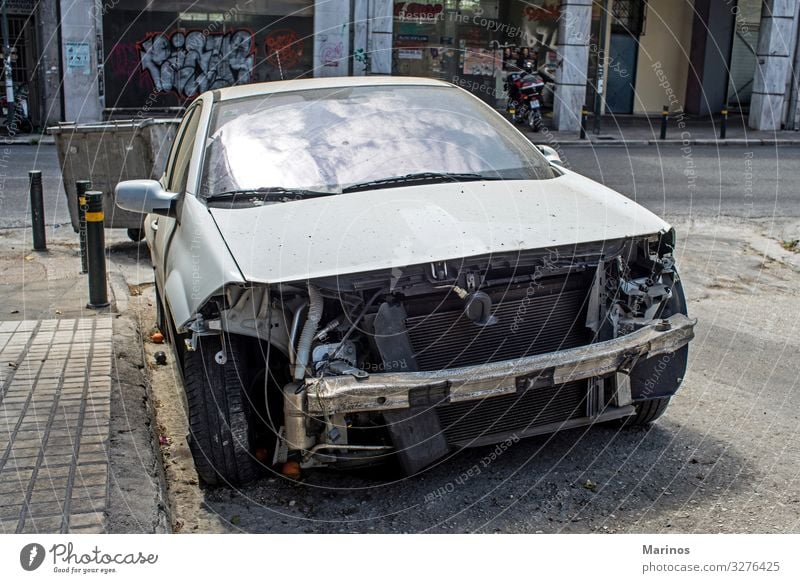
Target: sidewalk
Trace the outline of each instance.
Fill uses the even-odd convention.
[[[681,119],[674,113],[668,118],[666,140],[660,140],[661,116],[654,116],[608,115],[602,116],[599,135],[594,133],[594,116],[589,116],[586,126],[586,139],[581,140],[578,132],[561,132],[550,129],[545,129],[538,133],[534,133],[525,126],[517,126],[524,131],[529,138],[537,143],[547,144],[553,142],[563,145],[595,147],[606,146],[708,145],[767,146],[800,145],[800,131],[756,131],[747,127],[746,118],[731,114],[728,119],[725,139],[720,139],[721,121],[719,117],[691,119],[687,116]],[[545,126],[552,128],[552,117],[545,117]]]
[[[166,530],[159,462],[153,440],[144,382],[141,346],[132,320],[116,312],[116,305],[127,300],[127,289],[111,286],[112,307],[98,312],[85,308],[88,295],[86,276],[79,274],[80,262],[71,232],[48,242],[47,252],[32,252],[27,229],[0,230],[0,267],[5,272],[0,288],[0,496],[0,533],[33,533],[162,532]]]

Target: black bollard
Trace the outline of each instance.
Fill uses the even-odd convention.
[[[109,306],[107,290],[107,281],[104,234],[103,194],[99,191],[87,191],[85,195],[86,203],[86,211],[85,215],[86,221],[89,297],[88,308],[94,309],[103,308]]]
[[[582,140],[586,139],[586,133],[587,121],[588,111],[585,105],[582,109],[581,114],[580,137],[581,141]]]
[[[29,172],[30,194],[31,213],[32,219],[33,249],[39,251],[47,251],[46,241],[44,207],[42,181],[41,171],[34,170]]]
[[[719,139],[726,139],[728,112],[727,108],[721,110],[721,121],[720,132]]]
[[[667,124],[669,113],[669,106],[663,106],[662,115],[660,134],[660,139],[665,141],[667,132]]]
[[[88,263],[86,241],[86,220],[85,216],[86,210],[86,204],[85,193],[91,189],[91,181],[85,180],[76,181],[77,207],[79,222],[79,236],[81,263],[81,274],[86,274],[88,271]]]

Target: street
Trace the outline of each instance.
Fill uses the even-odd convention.
[[[111,473],[124,478],[109,485],[106,530],[158,531],[157,512],[139,512],[145,519],[122,522],[112,516],[126,500],[139,496],[132,476],[138,472],[150,488],[164,480],[171,529],[176,532],[268,532],[272,533],[403,532],[660,532],[797,532],[800,528],[800,446],[797,439],[800,404],[797,376],[799,341],[795,314],[800,292],[800,262],[788,243],[800,237],[800,147],[692,147],[687,153],[678,146],[625,148],[563,147],[562,154],[566,166],[615,188],[673,223],[678,233],[678,260],[689,300],[689,315],[699,318],[685,382],[664,417],[646,430],[599,426],[521,440],[499,454],[491,447],[456,452],[414,478],[397,479],[388,469],[355,472],[307,471],[298,483],[274,473],[242,488],[205,488],[199,484],[186,441],[187,427],[180,380],[169,348],[149,341],[156,313],[147,245],[128,242],[120,232],[107,235],[116,322],[128,323],[144,341],[144,358],[136,341],[115,349],[117,361],[126,369],[125,386],[132,391],[147,385],[146,405],[128,419],[113,408],[135,405],[111,384],[111,428],[121,433],[110,443]],[[76,320],[95,316],[83,308],[84,286],[49,283],[53,274],[76,267],[76,237],[67,221],[54,147],[15,146],[9,150],[0,216],[0,260],[7,270],[0,288],[4,320],[76,318],[75,331],[89,325]],[[56,250],[47,257],[30,254],[27,208],[27,170],[35,167],[44,171],[48,225]],[[51,291],[41,300],[19,301],[34,274]],[[155,351],[167,350],[168,366],[153,365]],[[163,471],[148,461],[147,447],[160,454]],[[126,430],[139,435],[128,445],[118,443]],[[159,497],[149,492],[144,501],[157,507]],[[2,528],[26,528],[9,519]],[[154,434],[149,443],[142,436],[145,428]]]
[[[28,190],[28,170],[40,170],[42,174],[46,221],[48,225],[66,225],[69,221],[69,213],[67,209],[55,145],[14,145],[13,147],[4,146],[0,155],[0,229],[21,227],[30,223],[30,214]]]
[[[564,161],[568,167],[623,193],[657,214],[673,217],[711,218],[720,216],[752,218],[789,217],[800,214],[800,191],[795,187],[800,170],[796,162],[800,153],[799,147],[688,146],[667,145],[660,147],[649,146],[632,148],[619,147],[591,148],[564,147]]]

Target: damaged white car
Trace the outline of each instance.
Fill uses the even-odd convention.
[[[297,469],[318,466],[348,467],[390,461],[410,475],[457,449],[614,420],[627,424],[647,424],[660,416],[683,380],[695,321],[687,317],[686,300],[674,261],[675,234],[668,224],[624,196],[562,167],[553,152],[535,147],[499,114],[459,87],[428,79],[373,77],[305,80],[249,85],[204,93],[186,110],[161,181],[128,181],[117,185],[118,206],[147,214],[146,231],[154,265],[159,308],[158,323],[172,344],[185,384],[192,451],[201,479],[210,484],[244,483],[271,467],[293,475]]]

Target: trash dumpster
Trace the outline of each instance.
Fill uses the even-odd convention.
[[[93,190],[101,190],[104,194],[103,202],[106,228],[126,228],[131,240],[138,241],[143,237],[143,223],[145,215],[119,209],[114,203],[114,189],[117,183],[124,180],[142,178],[160,179],[163,172],[180,119],[149,119],[123,120],[91,124],[62,123],[47,130],[54,136],[72,225],[77,233],[79,226],[75,181],[80,180],[91,180]]]

